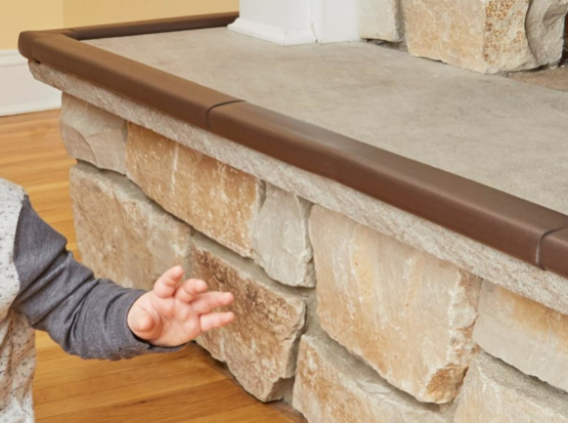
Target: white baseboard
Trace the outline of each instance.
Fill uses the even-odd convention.
[[[299,30],[283,29],[276,28],[251,21],[239,17],[233,24],[229,25],[230,30],[284,46],[287,46],[316,43],[316,39],[312,30],[312,29]]]
[[[61,92],[55,89],[35,80],[30,72],[28,68],[27,60],[16,50],[0,50],[0,116],[19,114],[61,108]]]

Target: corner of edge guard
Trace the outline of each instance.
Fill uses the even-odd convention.
[[[77,39],[77,34],[73,30],[69,29],[55,29],[57,30],[35,31],[25,31],[20,33],[18,40],[18,49],[21,55],[30,60],[33,59],[32,54],[32,45],[35,40],[41,37],[49,35],[63,35],[70,38]]]

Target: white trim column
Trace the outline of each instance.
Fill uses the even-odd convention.
[[[285,46],[315,43],[324,43],[350,41],[358,39],[358,0],[240,0],[240,16],[235,23],[229,26],[231,30],[261,39]]]
[[[330,43],[352,41],[359,40],[358,19],[358,0],[312,0],[312,26],[318,43]]]
[[[278,44],[285,46],[314,43],[316,40],[311,25],[311,0],[240,0],[240,16],[235,23],[229,26],[231,30]]]

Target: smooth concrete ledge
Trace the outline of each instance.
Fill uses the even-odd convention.
[[[216,135],[150,107],[142,105],[125,97],[101,88],[48,66],[30,62],[30,68],[36,78],[60,90],[187,146],[286,190],[351,218],[356,221],[454,264],[470,272],[568,315],[568,291],[565,279],[551,272],[547,272],[473,240],[368,196],[337,182],[303,170]]]
[[[566,128],[564,111],[568,109],[568,96],[561,92],[549,90],[500,77],[483,75],[361,42],[320,45],[314,44],[284,48],[220,28],[94,40],[84,43],[118,56],[137,62],[198,85],[325,129],[363,143],[479,183],[568,216],[568,198],[566,194],[566,158],[561,152],[565,150]]]

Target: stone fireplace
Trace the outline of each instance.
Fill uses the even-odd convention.
[[[84,262],[99,274],[120,281],[126,286],[148,288],[164,268],[181,263],[188,274],[205,279],[213,289],[232,291],[236,297],[235,312],[239,318],[233,326],[203,336],[197,341],[226,366],[245,389],[263,401],[286,399],[312,422],[382,421],[429,422],[491,422],[497,409],[511,421],[530,421],[549,414],[552,421],[563,422],[568,413],[568,398],[561,390],[568,390],[568,346],[565,342],[568,317],[421,250],[271,184],[156,133],[65,94],[61,125],[68,151],[84,159],[71,171],[71,187],[79,246]]]
[[[374,28],[372,38],[394,41],[405,39],[411,54],[358,41],[346,44],[282,47],[219,28],[95,39],[75,42],[108,53],[114,61],[125,57],[175,76],[181,93],[191,89],[178,80],[189,80],[246,101],[228,99],[206,109],[204,125],[164,112],[164,106],[149,104],[81,75],[80,67],[62,69],[48,59],[55,48],[29,63],[36,78],[64,91],[60,130],[70,155],[78,160],[69,177],[79,248],[85,264],[128,287],[149,288],[159,274],[176,263],[182,265],[188,275],[205,279],[212,289],[234,292],[236,323],[198,338],[197,342],[225,365],[244,389],[261,401],[286,400],[311,423],[568,423],[568,230],[565,148],[567,93],[494,75],[489,76],[413,57],[428,57],[484,73],[531,69],[559,62],[565,1],[444,2],[425,0],[382,1],[361,0],[361,8],[393,19],[388,28]],[[391,169],[362,191],[349,182],[373,167]],[[282,142],[282,159],[262,151],[265,142]],[[380,165],[359,152],[373,154],[373,149],[389,151]],[[285,140],[301,138],[297,152],[285,150]],[[412,167],[396,167],[400,156],[412,160]],[[356,156],[353,167],[343,167],[342,158]],[[366,15],[365,28],[380,23]],[[322,156],[311,154],[314,144]],[[358,143],[342,143],[347,136]]]

